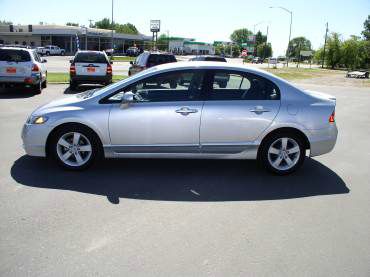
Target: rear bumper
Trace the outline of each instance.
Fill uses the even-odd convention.
[[[20,85],[18,86],[25,85],[33,85],[39,83],[40,79],[40,77],[39,75],[35,75],[35,76],[26,77],[10,76],[0,76],[0,86],[13,85]],[[27,83],[26,81],[27,78]]]
[[[331,152],[334,147],[336,143],[337,139],[338,132],[335,122],[333,125],[329,126],[329,128],[314,130],[308,130],[308,137],[310,144],[310,157],[322,155]]]
[[[75,76],[71,76],[70,79],[72,82],[81,83],[93,83],[91,84],[97,83],[101,84],[106,83],[111,83],[112,81],[112,75],[97,76],[83,75],[77,75]]]

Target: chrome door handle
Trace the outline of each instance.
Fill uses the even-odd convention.
[[[257,106],[255,107],[253,108],[255,109],[251,109],[250,112],[253,112],[258,114],[259,113],[271,112],[269,111],[271,110],[266,109],[262,106]]]
[[[196,109],[191,109],[187,107],[183,107],[181,108],[176,110],[176,111],[174,112],[179,113],[183,115],[187,115],[191,113],[196,113],[199,111]]]

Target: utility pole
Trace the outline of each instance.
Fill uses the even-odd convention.
[[[92,28],[93,26],[92,22],[95,20],[89,19],[87,20],[91,23],[89,23],[89,27]]]
[[[263,59],[265,59],[267,55],[266,53],[267,49],[268,34],[269,32],[269,25],[267,25],[266,36],[265,46],[264,51],[264,55]]]
[[[325,39],[323,53],[322,64],[322,68],[324,68],[325,55],[326,53],[325,54],[326,50],[327,35],[328,31],[328,21],[326,24],[326,28]]]
[[[169,31],[168,29],[167,31],[167,49],[168,53],[170,50],[169,43],[170,45]]]

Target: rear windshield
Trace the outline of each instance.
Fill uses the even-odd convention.
[[[149,57],[148,62],[148,66],[153,66],[167,63],[176,62],[176,59],[174,55],[156,54],[151,54]]]
[[[100,53],[78,53],[74,59],[74,62],[77,63],[108,63],[108,62],[105,55]]]
[[[27,62],[32,60],[28,51],[19,50],[15,49],[0,49],[0,61],[17,62]]]

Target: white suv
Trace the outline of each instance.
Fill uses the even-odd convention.
[[[36,94],[41,93],[42,88],[46,88],[47,84],[47,72],[45,64],[47,60],[40,58],[40,57],[35,50],[31,49],[3,47],[0,50],[0,87],[8,87],[21,86],[29,88]]]

